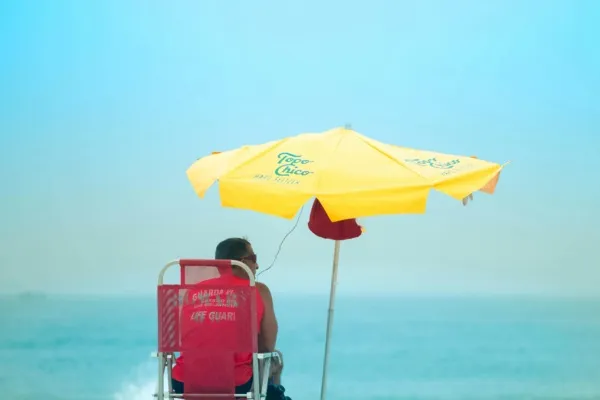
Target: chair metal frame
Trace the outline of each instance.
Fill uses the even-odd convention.
[[[253,353],[253,382],[251,391],[245,394],[179,394],[173,393],[171,375],[175,357],[174,353],[167,353],[159,351],[152,353],[152,357],[158,358],[158,378],[157,389],[153,396],[159,400],[172,399],[217,397],[230,398],[232,397],[258,400],[266,398],[267,389],[270,375],[272,359],[282,363],[279,352],[261,353]],[[158,279],[158,288],[163,285],[165,272],[174,265],[179,265],[181,280],[184,280],[184,271],[187,266],[200,267],[214,267],[216,263],[229,262],[232,267],[237,266],[243,269],[247,274],[249,278],[249,287],[255,287],[256,283],[254,275],[248,266],[242,262],[234,260],[192,259],[176,259],[168,263],[161,269]],[[165,392],[164,377],[165,369],[167,372],[167,392]]]

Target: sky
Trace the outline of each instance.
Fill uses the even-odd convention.
[[[510,161],[493,196],[478,193],[467,207],[440,194],[431,195],[426,214],[360,219],[367,231],[362,237],[342,244],[338,291],[348,294],[371,294],[600,296],[600,258],[598,158],[600,147],[600,52],[598,48],[600,5],[597,1],[340,1],[103,1],[4,1],[0,7],[0,292],[42,291],[50,293],[153,294],[159,269],[165,262],[178,257],[211,258],[218,241],[231,236],[249,236],[263,270],[270,265],[284,235],[292,229],[294,221],[220,207],[216,186],[204,200],[195,196],[184,172],[197,158],[216,151],[349,124],[357,131],[384,142],[447,153],[469,155],[500,163]],[[333,243],[313,236],[306,227],[309,203],[270,271],[259,276],[276,293],[326,293],[329,289]]]

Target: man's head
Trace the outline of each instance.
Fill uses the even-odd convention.
[[[217,245],[215,252],[215,259],[236,260],[243,262],[251,269],[254,275],[258,267],[256,256],[249,241],[243,238],[230,238],[225,240],[224,240]]]

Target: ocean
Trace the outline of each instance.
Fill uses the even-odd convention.
[[[600,399],[600,300],[584,300],[495,297],[484,298],[380,297],[339,296],[336,305],[330,368],[328,400],[441,399]],[[91,399],[124,400],[151,399],[156,380],[156,360],[149,357],[156,344],[155,298],[117,298],[20,295],[0,297],[0,399]],[[278,346],[285,354],[285,368],[282,382],[293,400],[314,400],[319,398],[327,306],[328,297],[275,295],[275,304],[280,326]]]

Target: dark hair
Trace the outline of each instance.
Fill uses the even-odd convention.
[[[250,245],[249,241],[243,238],[229,238],[224,240],[217,245],[215,252],[215,259],[235,260],[239,260],[244,257],[248,255],[248,245]]]

